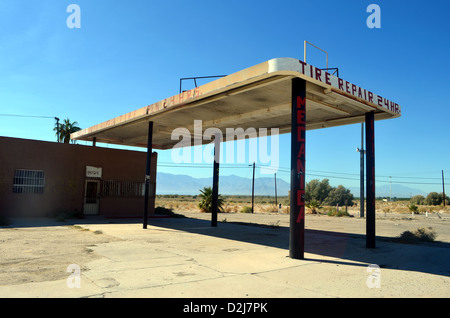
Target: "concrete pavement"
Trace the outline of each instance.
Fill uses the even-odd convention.
[[[117,298],[121,297],[172,298],[248,298],[347,297],[450,297],[450,251],[448,243],[434,244],[401,244],[378,238],[376,249],[365,249],[365,237],[359,234],[346,234],[345,229],[335,231],[307,228],[305,236],[305,260],[295,260],[288,257],[288,241],[289,229],[280,222],[271,226],[254,226],[219,222],[218,228],[212,228],[207,220],[188,218],[161,218],[149,220],[149,228],[143,229],[140,220],[128,220],[114,219],[108,221],[115,223],[97,222],[79,225],[122,240],[88,247],[102,257],[90,263],[81,272],[79,288],[68,288],[67,279],[62,280],[18,285],[0,286],[0,294],[4,297],[103,297]]]
[[[164,298],[168,297],[195,298],[230,298],[355,297],[450,297],[450,250],[447,244],[401,244],[382,239],[377,239],[377,249],[366,249],[364,235],[307,228],[305,236],[305,260],[295,260],[288,257],[288,228],[284,226],[253,226],[220,222],[217,228],[212,228],[209,221],[189,218],[150,219],[148,229],[143,229],[140,220],[108,220],[115,223],[97,222],[81,226],[116,237],[122,240],[89,247],[102,258],[89,263],[81,272],[79,288],[69,288],[66,280],[5,286],[0,286],[0,293],[6,297],[133,297]]]

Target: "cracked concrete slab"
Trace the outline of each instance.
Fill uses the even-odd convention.
[[[306,229],[305,260],[295,260],[288,257],[288,228],[281,226],[273,227],[223,223],[214,228],[205,220],[189,218],[181,219],[152,219],[147,229],[142,229],[142,224],[135,222],[78,224],[80,228],[87,228],[92,232],[98,231],[115,240],[90,245],[89,249],[96,257],[82,267],[80,288],[67,288],[66,279],[4,286],[0,286],[0,294],[10,297],[96,297],[201,298],[261,297],[266,298],[327,297],[450,297],[448,288],[450,281],[449,263],[450,249],[447,242],[436,244],[400,244],[381,237],[375,249],[366,249],[364,237],[356,233],[346,233],[345,222],[340,220],[338,225],[345,229],[333,232],[328,218],[325,226]],[[371,269],[370,264],[378,266],[377,277]],[[375,278],[380,280],[379,286],[370,285]]]

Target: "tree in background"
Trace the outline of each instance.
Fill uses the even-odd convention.
[[[55,133],[58,139],[59,136],[59,142],[69,143],[70,141],[70,135],[75,132],[76,132],[82,129],[76,125],[78,125],[77,121],[71,122],[70,121],[68,117],[67,119],[65,119],[63,123],[57,124],[59,123],[56,124],[54,129],[53,130],[57,133]]]
[[[308,202],[315,200],[319,202],[319,203],[323,203],[329,194],[332,189],[327,178],[320,181],[318,179],[314,179],[312,180],[306,184],[305,189],[305,201]]]
[[[429,205],[439,205],[443,204],[443,193],[431,192],[427,195],[425,202]],[[446,205],[449,200],[448,196],[446,196]]]
[[[410,200],[410,204],[417,205],[439,205],[443,204],[443,193],[431,192],[425,197],[422,195],[416,195],[411,197]],[[448,196],[446,196],[446,205],[448,205],[450,200]]]
[[[350,190],[341,185],[340,185],[336,188],[332,188],[324,202],[325,205],[336,206],[336,205],[343,206],[353,206],[353,198],[354,200],[353,194],[351,194]]]
[[[337,205],[343,206],[347,205],[352,207],[354,198],[349,189],[346,189],[344,186],[340,185],[336,188],[331,186],[328,179],[324,179],[320,182],[317,178],[307,183],[305,189],[305,200],[308,207],[310,207],[313,213],[322,205],[336,206]]]
[[[426,203],[426,198],[424,196],[420,195],[416,195],[412,197],[411,196],[410,202],[411,204],[416,205],[425,205]]]
[[[442,202],[442,194],[440,195],[436,192],[431,192],[427,195],[426,199],[426,203],[429,205],[440,205]]]

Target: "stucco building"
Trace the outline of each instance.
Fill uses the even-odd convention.
[[[60,212],[72,213],[76,212],[86,215],[119,216],[141,216],[144,208],[144,188],[147,154],[144,152],[89,146],[4,137],[0,137],[0,214],[12,217],[34,217],[47,216]],[[153,151],[151,160],[149,202],[149,215],[153,214],[155,201],[157,153]]]

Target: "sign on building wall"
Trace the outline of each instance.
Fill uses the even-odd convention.
[[[100,167],[86,166],[86,177],[95,178],[101,178],[102,176],[102,168]]]

